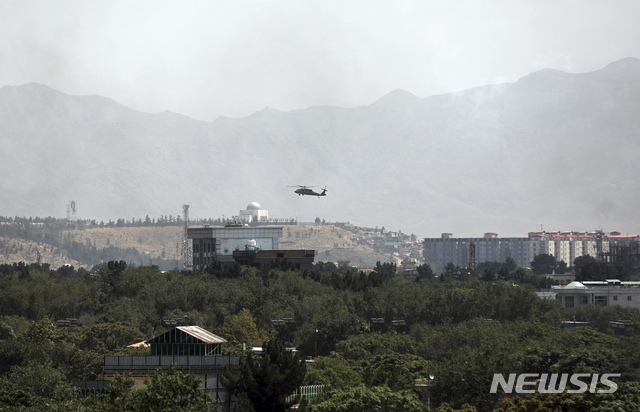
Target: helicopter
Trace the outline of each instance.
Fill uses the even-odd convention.
[[[318,193],[311,189],[310,188],[316,186],[307,186],[297,185],[295,186],[287,186],[290,187],[299,187],[295,191],[299,196],[303,196],[307,195],[320,197],[321,196],[327,196],[326,193],[327,191],[326,186],[323,188],[321,193]]]

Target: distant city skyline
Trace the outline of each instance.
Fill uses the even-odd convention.
[[[517,81],[521,77],[546,67],[577,74],[597,70],[618,59],[640,56],[640,2],[553,1],[480,1],[438,2],[434,1],[366,2],[258,2],[254,1],[179,3],[165,1],[111,2],[86,2],[74,0],[61,3],[38,0],[29,2],[7,1],[0,3],[0,86],[38,82],[71,95],[103,95],[135,109],[148,112],[171,111],[209,122],[220,116],[244,116],[268,106],[285,111],[317,104],[328,104],[348,107],[367,105],[395,89],[403,89],[421,98],[489,84]]]

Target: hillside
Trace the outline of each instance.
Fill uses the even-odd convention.
[[[165,227],[121,227],[97,228],[65,231],[64,236],[79,243],[92,246],[98,249],[114,246],[119,249],[133,248],[140,251],[141,261],[129,262],[138,265],[157,264],[158,259],[177,260],[182,233],[182,228],[178,226],[167,226]],[[370,246],[359,244],[352,239],[353,234],[346,230],[332,225],[318,226],[293,225],[285,227],[280,245],[281,249],[309,249],[318,251],[316,261],[327,261],[350,260],[355,265],[362,267],[373,267],[376,261],[394,261],[390,254],[376,253]],[[53,269],[66,264],[89,269],[97,262],[79,262],[69,257],[68,251],[53,247],[45,243],[16,238],[0,237],[0,263],[26,262],[31,264],[37,260],[37,251],[41,252],[41,262],[50,263]]]

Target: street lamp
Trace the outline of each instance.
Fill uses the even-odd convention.
[[[429,410],[431,409],[430,404],[430,389],[433,384],[434,378],[435,380],[435,375],[429,371],[428,378],[416,379],[414,383],[414,388],[422,392],[422,396],[423,403],[426,396],[426,404]]]

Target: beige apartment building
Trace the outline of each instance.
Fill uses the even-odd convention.
[[[552,231],[548,232],[540,230],[528,233],[527,237],[518,237],[500,238],[497,233],[491,232],[485,233],[483,237],[473,238],[455,238],[452,233],[443,233],[440,238],[425,238],[423,242],[425,263],[429,264],[436,273],[443,272],[446,265],[450,262],[461,267],[467,267],[470,262],[470,247],[472,243],[475,247],[476,255],[475,259],[476,263],[491,261],[503,262],[509,257],[513,258],[518,266],[529,267],[535,256],[542,254],[549,254],[556,257],[556,261],[564,261],[571,267],[576,258],[585,255],[596,257],[608,254],[612,245],[621,245],[640,240],[638,235],[623,235],[618,232],[611,232],[607,234],[601,231],[592,232],[580,231]]]

